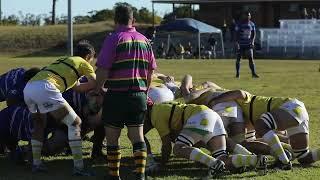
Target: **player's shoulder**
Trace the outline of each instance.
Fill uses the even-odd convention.
[[[8,73],[23,73],[27,70],[26,69],[22,68],[15,68],[10,70],[9,69]]]

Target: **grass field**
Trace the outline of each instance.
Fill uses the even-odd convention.
[[[255,94],[270,96],[283,96],[296,97],[304,102],[309,112],[310,120],[310,137],[311,147],[320,148],[320,139],[319,141],[320,129],[319,123],[320,115],[320,76],[319,67],[320,61],[305,61],[307,60],[295,61],[261,60],[256,61],[258,74],[262,77],[259,79],[252,79],[250,75],[247,61],[242,61],[241,79],[234,79],[234,61],[228,60],[215,60],[211,61],[203,60],[187,60],[183,61],[161,60],[158,63],[160,72],[173,75],[180,80],[184,74],[189,73],[193,75],[195,82],[212,81],[223,87],[230,89],[244,89]],[[50,171],[48,174],[36,175],[32,175],[29,167],[17,166],[11,163],[4,157],[0,157],[0,180],[10,180],[53,179],[57,180],[74,179],[102,179],[106,172],[104,163],[93,165],[93,169],[97,172],[97,177],[87,178],[71,177],[72,161],[70,156],[47,157],[45,159]],[[320,163],[316,163],[312,166],[307,168],[301,168],[295,160],[293,171],[278,171],[270,170],[266,176],[257,177],[255,172],[250,172],[242,174],[228,175],[222,178],[229,179],[243,178],[250,179],[317,179],[320,175]],[[168,169],[149,179],[171,179],[175,180],[188,179],[200,179],[204,176],[206,172],[204,168],[189,161],[174,158],[169,161]],[[3,73],[11,68],[18,67],[43,66],[57,58],[55,57],[20,58],[0,57],[0,72]],[[122,135],[121,148],[126,160],[131,156],[131,146],[124,131]],[[159,153],[160,149],[160,142],[156,132],[152,131],[148,136],[150,139],[154,152]],[[122,172],[123,179],[133,179],[128,176],[128,168],[124,168]],[[85,151],[89,151],[90,143],[85,141]],[[89,163],[87,155],[85,161]]]

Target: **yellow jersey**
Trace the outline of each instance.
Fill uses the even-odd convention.
[[[152,125],[158,132],[161,138],[169,134],[171,130],[180,131],[183,127],[186,121],[192,116],[204,110],[210,109],[209,108],[203,105],[187,104],[182,104],[165,103],[161,104],[154,104],[151,111],[151,121]]]
[[[46,80],[54,84],[61,93],[73,87],[77,83],[79,78],[82,76],[90,77],[94,77],[95,79],[96,75],[95,72],[92,66],[87,61],[80,57],[74,56],[75,57],[70,57],[62,58],[56,61],[44,68],[31,79],[30,81]]]
[[[236,101],[242,109],[244,118],[248,121],[253,125],[260,117],[263,113],[269,112],[280,107],[281,105],[290,100],[291,100],[291,98],[281,97],[272,97],[256,96],[251,94],[247,92],[245,92],[247,97],[243,100],[236,100]]]

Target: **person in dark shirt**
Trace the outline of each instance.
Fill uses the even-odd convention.
[[[253,57],[253,51],[256,32],[255,24],[251,21],[251,13],[246,11],[243,15],[242,20],[238,23],[237,24],[235,28],[236,34],[236,46],[237,50],[236,71],[236,78],[240,78],[240,65],[241,57],[245,55],[247,53],[249,61],[249,66],[251,70],[252,76],[254,78],[260,78],[257,74],[255,69],[255,65]]]

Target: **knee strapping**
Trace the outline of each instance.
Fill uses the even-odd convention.
[[[227,155],[226,147],[221,147],[221,148],[216,150],[212,153],[212,157],[217,158],[218,158],[222,156]]]
[[[310,152],[308,147],[304,149],[298,149],[300,150],[294,149],[293,148],[294,156],[298,159],[302,159],[306,157],[309,153]]]
[[[260,118],[262,119],[267,126],[271,129],[277,129],[277,125],[273,116],[270,112],[269,112],[262,114]]]
[[[70,140],[74,140],[82,138],[80,136],[80,131],[81,131],[79,127],[73,125],[73,124],[78,116],[77,115],[74,111],[69,111],[69,115],[68,113],[63,119],[62,122],[67,125],[68,129],[68,139]]]

